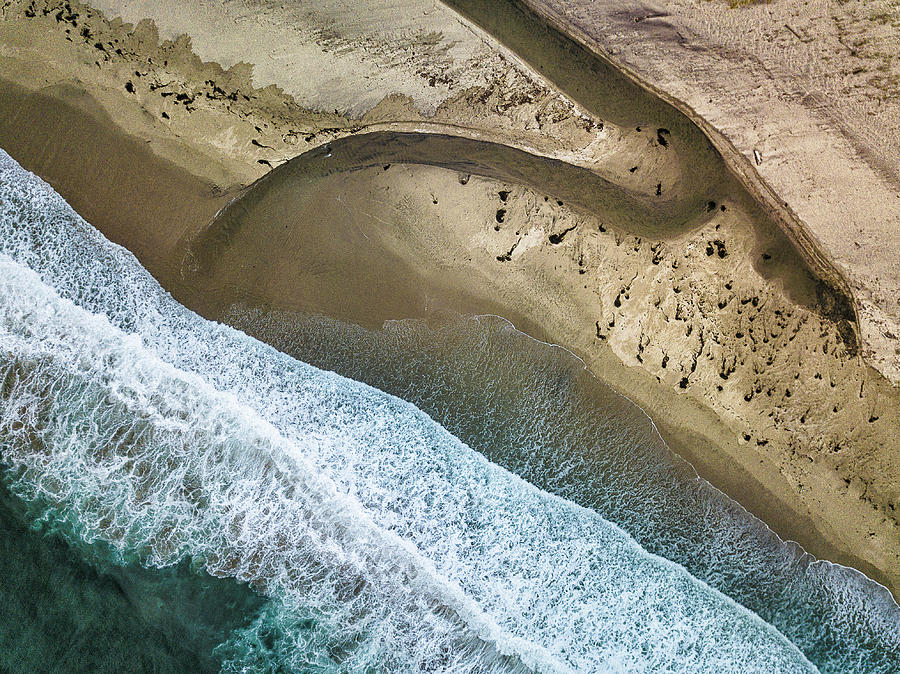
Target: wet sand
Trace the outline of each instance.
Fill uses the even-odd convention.
[[[896,589],[898,551],[889,507],[897,497],[858,478],[876,472],[890,485],[897,468],[890,449],[898,434],[895,393],[848,353],[836,324],[809,308],[814,298],[796,305],[796,289],[779,274],[760,275],[761,261],[778,263],[760,242],[745,204],[716,195],[729,209],[662,243],[615,227],[615,218],[587,215],[537,184],[511,175],[477,176],[478,166],[398,164],[338,171],[316,179],[313,193],[285,181],[278,199],[290,195],[291,221],[277,220],[253,199],[235,201],[231,209],[244,209],[238,234],[213,254],[213,266],[195,267],[197,232],[216,233],[218,210],[278,159],[329,145],[362,125],[324,113],[304,113],[302,134],[288,112],[275,112],[275,93],[258,96],[245,80],[235,79],[235,98],[248,94],[246,108],[213,99],[196,111],[179,108],[133,76],[129,65],[108,73],[86,61],[70,66],[58,58],[51,68],[62,80],[73,69],[96,102],[70,89],[50,89],[36,95],[12,89],[0,114],[1,142],[20,163],[47,178],[92,224],[131,249],[180,301],[216,319],[238,300],[270,309],[321,312],[374,327],[387,318],[424,317],[438,309],[503,315],[531,335],[562,344],[585,359],[592,371],[647,410],[670,445],[694,464],[701,474],[786,536],[818,556],[849,564]],[[594,173],[608,180],[618,166],[625,185],[637,161],[675,179],[681,168],[671,162],[654,129],[626,134],[606,125],[623,150],[603,151]],[[33,88],[53,83],[44,73],[26,73],[8,58],[3,71]],[[33,123],[34,115],[60,120],[55,127],[66,143],[47,148],[48,133]],[[201,71],[199,87],[218,98],[202,66],[180,56],[182,72]],[[391,101],[374,114],[383,120],[409,111]],[[852,451],[829,455],[828,441],[847,436]],[[504,138],[505,120],[492,127],[481,119],[481,134]],[[222,146],[223,119],[243,142]],[[749,319],[772,333],[748,339]],[[653,190],[634,184],[635,199],[654,198]],[[158,58],[144,40],[134,52]],[[83,171],[84,157],[104,171]],[[122,80],[143,88],[132,95]]]
[[[106,237],[128,249],[160,279],[171,283],[179,265],[179,240],[186,231],[209,221],[234,196],[147,150],[147,144],[123,132],[84,90],[73,84],[63,84],[32,92],[8,81],[0,80],[0,132],[5,150],[25,167],[50,183],[89,223],[100,223]]]

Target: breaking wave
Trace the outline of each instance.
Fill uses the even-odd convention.
[[[509,322],[492,316],[462,317],[450,315],[425,323],[418,320],[391,321],[375,332],[329,318],[233,306],[226,322],[301,360],[369,384],[415,404],[473,449],[534,485],[594,511],[626,530],[644,549],[684,566],[689,572],[760,616],[793,642],[820,670],[830,672],[894,672],[900,670],[900,610],[887,590],[854,569],[816,559],[795,543],[785,542],[754,516],[699,477],[693,467],[670,450],[644,412],[592,375],[583,362],[564,349],[534,339],[516,330]]]
[[[324,365],[359,361],[341,370],[413,400],[448,426],[456,438],[413,405],[364,385],[304,364],[227,327],[205,321],[174,302],[126,251],[110,243],[74,213],[58,195],[0,151],[0,461],[4,485],[30,506],[32,520],[64,536],[81,556],[105,567],[191,568],[214,577],[238,579],[265,601],[246,603],[244,621],[232,620],[214,655],[224,670],[359,671],[363,670],[488,671],[794,671],[814,668],[790,641],[825,671],[895,671],[900,641],[896,605],[853,570],[811,563],[809,556],[762,534],[697,480],[694,492],[647,447],[646,422],[621,406],[597,427],[596,409],[579,407],[568,366],[554,370],[534,357],[536,372],[502,358],[524,344],[505,344],[507,329],[441,334],[442,351],[423,347],[421,329],[398,323],[385,333],[393,351],[407,349],[430,361],[426,368],[377,354],[341,326],[309,330]],[[511,391],[510,379],[532,381],[513,406],[488,389],[460,405],[441,400],[441,389],[480,386],[468,367],[483,371],[487,360],[504,371],[489,378]],[[577,457],[583,428],[606,437],[588,462]],[[647,551],[598,513],[624,526],[645,548],[682,563],[705,582]],[[458,366],[485,335],[474,363]],[[491,464],[457,437],[529,482]],[[704,583],[722,590],[765,618],[739,606]],[[284,322],[275,330],[291,337]]]
[[[542,491],[484,459],[412,405],[373,388],[299,362],[228,327],[207,322],[174,302],[125,250],[107,242],[44,184],[3,154],[0,158],[0,354],[0,437],[8,487],[23,500],[39,505],[36,517],[90,557],[100,544],[112,563],[164,568],[187,561],[213,576],[237,578],[268,599],[261,611],[219,647],[225,669],[489,671],[809,671],[814,667],[774,628],[672,563],[646,552],[623,531],[591,511]]]

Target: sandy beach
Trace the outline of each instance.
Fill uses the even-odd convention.
[[[900,382],[900,305],[897,301],[900,279],[895,259],[900,240],[900,143],[900,107],[895,103],[900,95],[900,13],[895,2],[886,0],[864,3],[833,0],[779,2],[777,6],[762,2],[626,2],[613,5],[569,0],[525,0],[524,4],[565,32],[573,34],[703,122],[717,148],[758,187],[757,194],[772,209],[785,208],[784,222],[797,221],[840,269],[855,300],[866,361],[896,385]]]
[[[338,1],[290,10],[268,3],[96,2],[97,10],[77,3],[11,2],[0,11],[0,144],[21,164],[47,180],[90,222],[133,252],[178,300],[215,320],[237,303],[280,311],[317,312],[376,328],[387,318],[426,317],[437,310],[499,314],[533,336],[565,346],[584,359],[592,371],[647,411],[670,446],[694,464],[700,474],[788,538],[820,557],[857,567],[897,593],[900,583],[897,508],[900,504],[900,392],[897,387],[896,272],[896,182],[832,139],[833,129],[802,132],[842,160],[752,142],[732,132],[743,123],[732,105],[700,105],[707,79],[661,79],[621,45],[650,45],[657,33],[610,45],[590,40],[597,27],[582,14],[565,17],[551,2],[532,5],[594,47],[607,51],[697,115],[697,130],[673,108],[613,106],[601,116],[577,96],[564,95],[522,55],[442,4],[417,0],[402,6],[372,0],[351,13]],[[591,173],[620,205],[600,208],[571,201],[550,161]],[[832,197],[821,192],[833,166],[841,166],[860,185]],[[497,145],[474,162],[474,145],[431,145],[438,135]],[[627,223],[649,221],[641,212],[681,224],[670,231],[640,231]],[[840,234],[844,216],[862,228],[854,238]],[[405,133],[426,138],[414,153],[402,142]],[[524,163],[535,168],[528,174],[503,168]],[[688,50],[691,33],[672,43]],[[726,75],[703,71],[711,83]],[[763,119],[765,104],[750,111]]]

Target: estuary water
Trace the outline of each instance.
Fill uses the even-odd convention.
[[[421,329],[374,338],[333,322],[311,323],[306,333],[282,329],[295,351],[328,352],[351,373],[404,393],[420,405],[304,362],[224,325],[208,322],[172,300],[127,251],[107,241],[45,184],[0,151],[0,523],[3,540],[0,669],[43,670],[53,658],[70,657],[75,669],[120,672],[124,662],[162,671],[689,671],[696,672],[895,671],[898,660],[898,614],[886,591],[853,572],[811,562],[802,553],[761,534],[758,524],[697,481],[659,445],[645,416],[615,399],[589,455],[568,424],[597,410],[578,406],[579,374],[568,365],[546,367],[546,353],[522,349],[493,397],[477,375],[523,346],[495,324],[456,331],[439,349]],[[678,546],[689,546],[697,530],[719,564],[687,571]],[[781,577],[759,593],[756,610],[739,578]],[[609,480],[578,486],[591,467],[586,455]],[[683,525],[672,529],[673,516],[646,517],[640,501],[659,514],[671,509]],[[473,354],[483,359],[481,368],[452,362]],[[783,568],[762,568],[783,547]],[[384,361],[385,348],[408,348],[402,357]],[[678,492],[684,484],[701,484],[693,494]],[[509,395],[524,381],[528,396]],[[488,337],[492,348],[471,348]],[[269,317],[252,317],[260,330]]]

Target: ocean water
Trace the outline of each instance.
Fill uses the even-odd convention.
[[[139,672],[218,672],[223,659],[214,649],[234,631],[246,625],[248,615],[254,615],[264,600],[246,587],[230,579],[218,579],[181,564],[161,569],[147,569],[138,564],[123,565],[107,561],[115,558],[99,542],[88,548],[70,543],[41,516],[45,503],[23,501],[10,493],[5,475],[0,488],[0,659],[0,672],[32,672],[53,671],[102,673]]]
[[[47,186],[0,152],[0,462],[3,466],[2,522],[5,540],[42,557],[33,578],[0,585],[4,604],[31,601],[16,623],[41,634],[40,625],[69,625],[87,638],[110,672],[132,649],[161,658],[158,670],[188,668],[184,663],[229,671],[815,671],[813,663],[779,629],[673,562],[651,552],[598,510],[558,493],[567,475],[565,466],[549,465],[543,490],[485,457],[413,404],[369,386],[303,363],[231,328],[205,321],[174,302],[126,251],[106,241]],[[883,671],[897,630],[896,614],[851,583],[842,589],[849,605],[871,608],[880,651],[862,650],[868,661],[856,660],[859,671]],[[40,661],[34,643],[4,628],[4,667]],[[108,608],[109,623],[80,608],[72,592]],[[4,564],[27,558],[17,551]],[[533,421],[550,428],[553,417]]]
[[[681,564],[691,573],[756,613],[783,633],[823,672],[900,672],[900,611],[886,590],[853,569],[815,559],[796,544],[783,541],[763,523],[697,475],[693,467],[670,450],[644,412],[591,374],[579,358],[562,348],[537,341],[495,316],[460,317],[451,314],[429,323],[416,320],[392,321],[376,332],[321,316],[307,316],[234,306],[226,321],[301,360],[367,383],[414,403],[466,444],[536,486],[591,509],[623,528],[647,550]],[[465,393],[447,397],[447,390]]]

